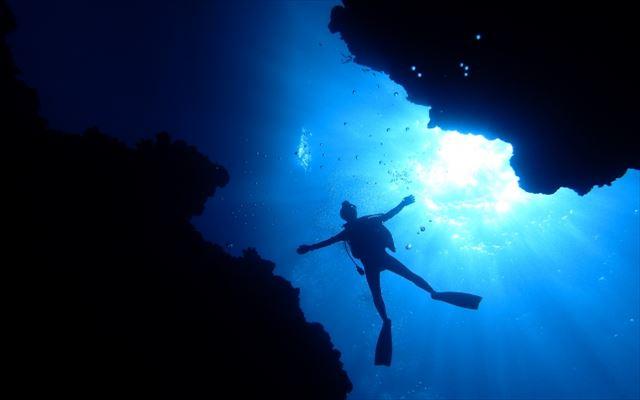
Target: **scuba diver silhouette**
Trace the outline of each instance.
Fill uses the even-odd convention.
[[[392,236],[383,223],[395,216],[405,207],[415,202],[415,196],[411,195],[404,198],[399,205],[383,214],[370,215],[358,218],[356,206],[347,201],[343,202],[340,211],[340,215],[346,222],[342,231],[328,239],[311,245],[302,245],[297,248],[297,254],[303,254],[342,241],[348,243],[353,257],[360,259],[364,267],[363,271],[356,263],[356,268],[360,274],[365,276],[372,295],[374,304],[383,322],[383,328],[380,335],[376,351],[376,365],[390,365],[391,351],[391,342],[390,323],[382,296],[380,284],[380,273],[385,270],[393,272],[410,281],[430,294],[432,299],[446,302],[458,306],[471,309],[477,309],[482,297],[471,294],[456,292],[437,292],[421,277],[413,272],[394,257],[387,253],[386,249],[396,252]]]

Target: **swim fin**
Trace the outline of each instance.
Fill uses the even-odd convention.
[[[482,297],[475,295],[466,293],[456,292],[436,292],[431,295],[431,299],[442,301],[454,305],[461,307],[475,310],[478,309],[479,304],[482,299]]]
[[[376,347],[375,358],[375,365],[391,366],[392,350],[391,320],[386,320],[383,324],[378,339]]]

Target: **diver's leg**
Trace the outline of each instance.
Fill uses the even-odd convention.
[[[381,294],[380,279],[380,268],[370,267],[365,266],[365,275],[370,289],[372,294],[374,304],[380,316],[384,322],[388,321],[388,317],[386,312],[386,308]]]
[[[431,294],[435,294],[435,290],[421,277],[410,270],[396,259],[390,255],[387,254],[385,266],[387,269],[405,278],[412,282],[419,287]]]

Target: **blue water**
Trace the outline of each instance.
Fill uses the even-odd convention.
[[[338,348],[355,388],[350,398],[636,398],[640,396],[639,225],[640,173],[632,170],[609,187],[597,188],[583,198],[565,188],[550,196],[524,193],[508,162],[513,150],[508,143],[487,140],[481,136],[425,128],[429,118],[429,108],[408,103],[405,91],[384,74],[344,60],[349,53],[344,43],[326,29],[331,3],[278,3],[273,14],[280,17],[266,36],[257,38],[256,52],[265,79],[279,86],[261,105],[272,111],[272,116],[261,121],[265,138],[259,145],[247,143],[250,153],[229,186],[209,203],[207,213],[197,223],[205,234],[237,253],[246,246],[256,246],[262,255],[277,262],[277,272],[301,289],[301,304],[308,319],[323,323]],[[393,324],[394,356],[392,368],[373,366],[373,352],[380,324],[365,282],[355,271],[340,244],[298,257],[295,246],[324,239],[340,231],[339,206],[345,198],[357,205],[361,215],[387,211],[410,193],[418,200],[387,223],[398,246],[397,258],[440,290],[468,291],[485,297],[477,313],[430,301],[424,292],[389,271],[382,276],[383,295]],[[234,212],[227,220],[245,229],[213,232],[207,223],[228,210]]]
[[[501,398],[640,398],[640,171],[631,171],[608,187],[596,188],[583,198],[565,188],[550,196],[524,193],[508,161],[514,149],[506,142],[486,140],[480,133],[500,136],[500,132],[449,132],[427,128],[429,108],[408,103],[405,91],[383,74],[348,61],[347,46],[327,29],[332,3],[304,2],[202,3],[195,18],[179,12],[164,33],[174,41],[149,49],[149,68],[102,64],[122,59],[119,45],[137,55],[127,36],[139,26],[119,23],[116,32],[100,7],[86,6],[85,19],[69,17],[64,7],[78,8],[74,2],[42,3],[47,12],[29,13],[27,3],[13,1],[20,22],[15,55],[27,81],[40,91],[43,113],[55,128],[78,132],[94,124],[128,141],[165,129],[191,143],[230,170],[231,182],[209,201],[205,214],[194,221],[207,239],[223,244],[235,255],[250,245],[277,264],[276,272],[300,288],[301,305],[308,319],[322,323],[333,338],[354,386],[350,399]],[[393,325],[394,354],[391,368],[373,366],[373,354],[380,323],[367,287],[339,244],[299,257],[296,246],[324,239],[340,231],[339,204],[346,199],[356,204],[361,214],[385,212],[411,193],[417,201],[387,223],[399,248],[395,256],[439,290],[468,291],[485,297],[478,311],[468,311],[433,301],[410,283],[388,272],[382,275],[382,290]],[[160,89],[151,102],[138,100],[134,85],[126,83],[150,74]],[[64,57],[49,57],[46,49],[65,50]],[[98,44],[115,38],[121,43],[112,49]],[[42,52],[29,53],[30,43],[41,43]],[[75,42],[79,30],[88,39]],[[99,79],[109,73],[112,81]]]

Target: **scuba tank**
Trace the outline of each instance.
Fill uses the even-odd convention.
[[[359,265],[355,262],[354,257],[360,259],[371,253],[383,252],[388,248],[393,252],[397,251],[391,233],[384,225],[380,217],[383,214],[376,214],[367,216],[361,217],[344,225],[347,235],[347,239],[345,243],[345,250],[358,269]]]

